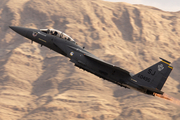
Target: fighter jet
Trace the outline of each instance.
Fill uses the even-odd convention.
[[[162,58],[160,58],[161,60],[155,64],[144,70],[134,75],[132,75],[127,71],[121,68],[106,62],[97,57],[78,45],[71,37],[64,33],[58,30],[54,29],[35,29],[20,27],[14,26],[10,26],[11,29],[23,36],[31,40],[49,48],[61,54],[66,57],[68,57],[73,64],[77,67],[84,70],[89,72],[99,77],[126,88],[134,89],[143,93],[154,96],[156,94],[164,94],[161,90],[169,75],[173,68],[174,67],[170,66],[170,62]]]

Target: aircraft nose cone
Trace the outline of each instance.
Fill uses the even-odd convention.
[[[26,28],[14,26],[9,26],[10,28],[19,34],[26,37],[28,29]]]

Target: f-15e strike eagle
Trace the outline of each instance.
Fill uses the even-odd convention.
[[[164,93],[161,90],[170,73],[173,68],[168,61],[160,57],[161,61],[144,70],[143,71],[132,76],[131,76],[129,72],[121,68],[115,66],[104,61],[87,51],[83,48],[77,45],[76,43],[71,37],[64,33],[58,30],[52,29],[33,29],[14,26],[10,26],[11,29],[23,36],[31,40],[49,48],[69,58],[71,62],[73,62],[75,66],[87,71],[98,76],[99,77],[114,83],[123,87],[128,88],[134,89],[141,92],[149,95],[162,94]]]

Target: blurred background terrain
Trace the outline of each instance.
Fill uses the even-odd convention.
[[[172,62],[173,70],[171,74],[162,90],[166,93],[176,98],[180,99],[180,45],[180,12],[166,12],[154,7],[139,5],[134,5],[126,3],[115,3],[99,0],[17,0],[1,0],[0,7],[0,99],[0,120],[24,119],[41,119],[66,120],[64,119],[73,120],[79,119],[94,120],[138,120],[150,120],[155,119],[172,120],[176,120],[180,119],[180,107],[165,100],[155,97],[146,95],[132,90],[126,89],[112,83],[103,80],[87,72],[77,68],[65,57],[36,43],[31,44],[30,41],[9,29],[9,25],[33,28],[52,28],[60,30],[66,33],[74,39],[78,44],[102,59],[106,61],[129,71],[133,74],[135,74],[159,61],[161,57]]]

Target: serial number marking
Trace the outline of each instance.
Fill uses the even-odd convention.
[[[140,74],[138,74],[138,77],[143,80],[147,82],[150,82],[152,80],[150,78]]]

